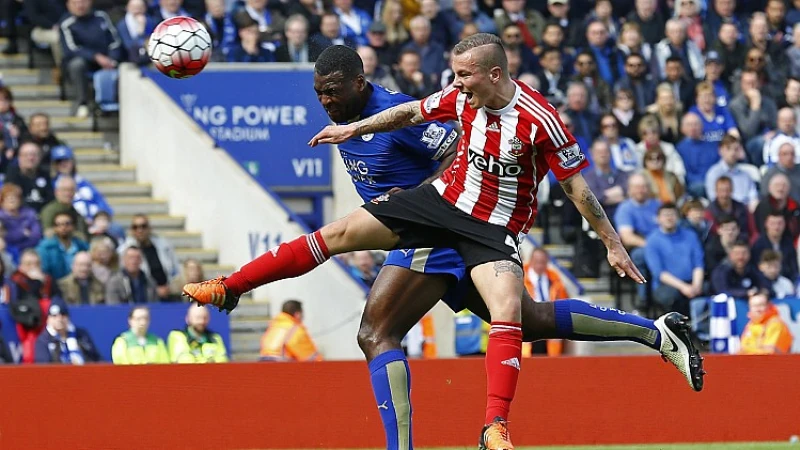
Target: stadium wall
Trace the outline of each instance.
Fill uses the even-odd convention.
[[[185,216],[187,230],[202,232],[204,247],[219,249],[219,264],[238,267],[281,241],[287,241],[306,232],[292,218],[291,212],[274,196],[264,190],[224,151],[215,147],[212,139],[174,102],[136,68],[126,66],[120,70],[120,127],[123,164],[136,165],[137,180],[152,183],[155,196],[169,199],[170,214]],[[329,262],[304,277],[284,281],[260,288],[254,292],[254,298],[270,300],[272,311],[279,311],[282,302],[293,297],[303,301],[306,307],[306,324],[325,357],[331,359],[360,359],[362,355],[355,340],[366,291],[350,275],[334,262]]]
[[[114,449],[379,448],[384,445],[379,416],[370,389],[366,365],[362,362],[325,362],[321,363],[235,363],[224,365],[178,365],[57,367],[35,366],[0,368],[0,384],[3,388],[3,406],[0,410],[0,449],[56,448]],[[672,367],[654,355],[649,357],[549,358],[525,360],[511,418],[511,430],[515,445],[637,444],[642,443],[764,441],[784,441],[800,433],[800,386],[795,379],[800,370],[800,356],[710,356],[706,359],[707,383],[704,392],[694,393]],[[485,385],[483,359],[453,359],[449,360],[412,361],[415,440],[416,447],[459,446],[474,448],[483,419]],[[53,403],[55,398],[68,403],[68,412]]]

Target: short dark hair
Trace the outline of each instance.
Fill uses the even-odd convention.
[[[488,46],[492,47],[490,52],[486,56],[480,63],[481,67],[486,70],[499,66],[508,75],[508,64],[502,41],[497,35],[486,33],[478,33],[467,37],[460,41],[453,47],[452,54],[457,56],[479,47]]]
[[[721,226],[730,223],[736,223],[738,226],[738,222],[734,216],[729,214],[723,214],[719,216],[717,220],[718,226]]]
[[[727,146],[737,143],[740,143],[740,139],[735,136],[731,134],[726,134],[721,141],[719,145],[720,147]]]
[[[644,63],[645,59],[644,56],[641,54],[636,52],[632,52],[625,57],[625,62],[626,62],[632,58],[637,58],[641,59]]]
[[[682,67],[683,63],[683,60],[678,56],[671,56],[667,58],[665,64],[670,62],[677,63],[681,64]]]
[[[731,184],[732,186],[732,180],[730,177],[726,176],[722,176],[718,178],[715,183],[715,186],[721,182]]]
[[[326,49],[320,54],[315,63],[315,72],[320,75],[325,76],[335,73],[341,73],[345,78],[349,80],[364,74],[363,62],[357,52],[351,48],[343,45],[334,45]]]
[[[675,203],[670,202],[667,202],[658,207],[657,214],[659,214],[663,211],[667,210],[671,210],[677,213],[678,213],[678,208]]]
[[[782,211],[776,208],[771,208],[768,212],[767,217],[766,215],[765,221],[766,223],[766,219],[770,217],[779,217],[785,220],[786,217]]]
[[[544,47],[540,55],[540,59],[544,59],[548,54],[553,53],[557,53],[561,58],[561,52],[562,51],[557,48],[553,47]]]
[[[781,253],[771,249],[767,249],[762,252],[759,263],[769,263],[776,262],[780,264],[782,261],[782,257]]]
[[[282,308],[282,312],[291,315],[302,312],[303,310],[301,301],[296,300],[288,300],[283,303]]]
[[[64,211],[56,213],[53,217],[51,226],[55,226],[57,221],[59,217],[65,217],[69,218],[72,225],[75,225],[75,221],[73,215],[69,212]]]
[[[736,240],[732,245],[732,247],[730,248],[737,247],[744,247],[748,249],[749,250],[750,249],[750,245],[746,241],[742,240]]]
[[[149,314],[149,307],[142,305],[138,305],[130,309],[128,317],[130,319],[132,318],[136,310],[144,310],[148,312]]]

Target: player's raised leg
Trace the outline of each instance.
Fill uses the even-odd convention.
[[[231,312],[236,306],[240,295],[262,285],[279,280],[303,275],[328,260],[331,256],[350,251],[369,249],[390,249],[397,241],[399,237],[363,208],[359,208],[346,217],[325,226],[319,230],[275,247],[244,266],[229,277],[221,277],[199,283],[191,283],[184,286],[182,293],[201,304],[210,304]]]
[[[418,273],[401,267],[387,265],[382,268],[369,295],[359,331],[358,342],[368,361],[372,387],[385,432],[387,450],[412,450],[412,410],[410,398],[411,378],[407,359],[401,347],[401,341],[408,332],[436,303],[444,295],[451,277],[447,275]]]

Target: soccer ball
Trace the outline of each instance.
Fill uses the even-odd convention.
[[[177,16],[163,21],[156,27],[150,37],[148,45],[148,54],[157,69],[164,74],[172,78],[189,78],[201,72],[210,59],[212,49],[211,38],[205,27],[192,17]]]

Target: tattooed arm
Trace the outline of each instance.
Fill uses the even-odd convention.
[[[645,282],[644,278],[630,259],[616,231],[613,227],[603,208],[581,174],[579,173],[559,182],[565,193],[575,205],[577,209],[599,236],[608,250],[608,261],[621,277],[629,276],[638,282]]]
[[[341,143],[353,137],[367,134],[391,131],[409,126],[421,124],[424,120],[420,108],[419,100],[415,100],[395,106],[365,119],[345,125],[339,125],[327,126],[308,142],[311,147],[321,144],[336,144]]]

